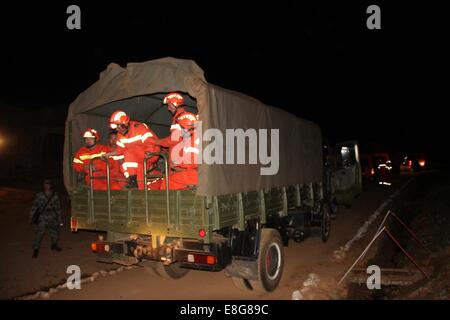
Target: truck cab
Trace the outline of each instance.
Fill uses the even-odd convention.
[[[336,169],[335,186],[336,192],[335,196],[338,204],[346,206],[351,206],[354,198],[362,192],[362,181],[360,157],[358,145],[357,141],[345,141],[347,142],[338,143],[336,147]]]

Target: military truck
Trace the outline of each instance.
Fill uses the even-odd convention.
[[[64,152],[64,180],[71,199],[71,231],[92,230],[107,233],[90,247],[97,255],[97,261],[127,265],[139,264],[160,276],[175,279],[185,276],[190,269],[209,271],[224,271],[238,288],[260,292],[270,292],[276,289],[282,276],[284,263],[283,249],[291,240],[300,241],[310,235],[319,236],[326,242],[330,233],[330,215],[348,191],[352,197],[357,187],[359,162],[357,144],[352,142],[340,145],[345,161],[324,162],[322,141],[320,128],[312,122],[300,119],[280,109],[268,106],[251,97],[207,83],[201,68],[194,61],[165,58],[141,63],[129,63],[125,69],[113,63],[101,74],[99,80],[85,91],[70,105],[66,125]],[[275,174],[261,174],[267,163],[226,164],[200,162],[198,170],[199,184],[190,190],[95,190],[77,179],[71,167],[73,154],[82,144],[81,133],[86,127],[96,128],[104,138],[107,134],[109,116],[117,109],[125,110],[133,120],[145,122],[161,137],[168,136],[172,118],[161,102],[165,94],[173,90],[184,94],[187,110],[198,113],[204,134],[211,128],[222,133],[231,128],[267,130],[277,129],[279,136],[278,143],[269,146],[273,155],[277,150],[279,168]],[[170,179],[167,155],[159,154],[164,161],[164,178]],[[149,177],[144,161],[144,186]],[[203,149],[208,146],[208,138],[203,136]],[[109,171],[104,179],[110,182]],[[335,163],[342,163],[336,171]]]

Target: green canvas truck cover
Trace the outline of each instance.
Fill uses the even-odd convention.
[[[69,107],[66,121],[63,165],[65,187],[69,192],[73,189],[71,163],[75,151],[82,146],[81,133],[87,128],[95,128],[101,133],[101,143],[105,143],[108,132],[109,117],[116,109],[124,109],[133,120],[147,122],[160,138],[169,134],[169,128],[173,118],[161,102],[166,92],[179,91],[189,94],[186,103],[188,111],[198,109],[199,118],[202,122],[203,133],[212,128],[220,130],[225,138],[225,129],[266,129],[270,133],[271,129],[279,129],[279,167],[276,175],[261,175],[261,169],[270,165],[256,164],[207,164],[203,162],[199,166],[199,183],[196,191],[198,195],[210,196],[237,193],[304,183],[317,183],[322,181],[322,141],[320,128],[314,123],[299,118],[283,110],[266,105],[256,99],[237,92],[219,87],[207,82],[202,69],[193,61],[169,57],[140,63],[128,63],[125,69],[115,63],[110,64],[95,83],[79,95]],[[204,149],[209,142],[203,142]]]

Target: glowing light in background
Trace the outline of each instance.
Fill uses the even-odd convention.
[[[2,147],[6,142],[5,138],[1,135],[0,136],[0,148],[2,148]]]

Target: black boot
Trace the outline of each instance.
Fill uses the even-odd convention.
[[[57,244],[55,244],[51,246],[51,250],[54,250],[58,252],[62,251],[62,247],[61,249]]]
[[[32,258],[35,259],[38,257],[39,250],[38,249],[34,249],[33,252]]]
[[[133,175],[129,177],[128,181],[128,185],[126,187],[127,189],[138,188],[137,177],[136,175]]]

